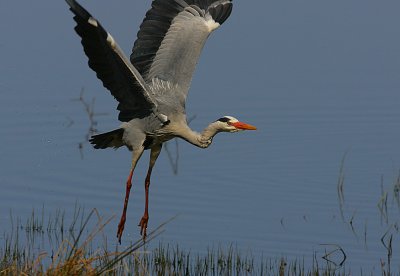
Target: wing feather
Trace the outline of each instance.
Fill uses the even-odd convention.
[[[148,92],[147,85],[140,74],[129,61],[113,38],[101,25],[96,19],[79,4],[74,0],[66,0],[70,7],[70,10],[75,14],[74,19],[77,24],[75,29],[81,40],[85,53],[89,59],[88,63],[90,68],[94,70],[97,76],[102,82],[105,88],[107,88],[119,103],[117,108],[120,112],[119,116],[119,120],[124,121],[128,121],[136,117],[141,118],[150,114],[156,107],[155,101]]]
[[[158,78],[176,85],[180,88],[180,93],[183,98],[179,101],[183,103],[189,88],[193,73],[202,49],[210,33],[225,21],[229,16],[232,10],[232,0],[153,0],[152,7],[146,14],[145,18],[142,23],[135,42],[130,59],[132,63],[142,75],[147,83],[151,83],[153,78]]]

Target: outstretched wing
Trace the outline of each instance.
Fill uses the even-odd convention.
[[[177,87],[174,91],[183,103],[186,98],[194,70],[203,47],[210,33],[222,24],[230,15],[232,8],[232,0],[153,0],[152,7],[147,13],[140,27],[130,58],[132,63],[144,77],[145,81],[150,84],[157,80],[165,81]]]
[[[77,23],[75,30],[80,37],[85,52],[89,59],[89,67],[95,71],[97,76],[116,99],[119,103],[117,108],[120,112],[119,116],[119,120],[124,121],[128,121],[134,118],[141,118],[149,115],[156,106],[156,104],[151,94],[148,93],[147,85],[140,74],[129,61],[113,38],[100,24],[95,18],[78,3],[74,0],[66,0],[69,6],[71,11],[75,14],[74,19]]]

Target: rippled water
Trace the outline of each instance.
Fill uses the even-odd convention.
[[[235,3],[234,15],[209,41],[196,72],[187,106],[190,116],[197,115],[190,126],[198,130],[222,115],[232,115],[257,126],[259,131],[218,135],[209,149],[201,150],[179,140],[178,174],[174,175],[165,150],[157,162],[150,192],[150,230],[173,216],[179,216],[167,225],[165,233],[157,239],[201,253],[211,246],[235,244],[245,252],[272,257],[304,258],[311,263],[315,251],[320,261],[323,254],[334,247],[322,244],[336,244],[343,248],[347,255],[346,266],[356,271],[361,267],[367,271],[380,271],[381,260],[385,261],[387,252],[380,238],[387,232],[393,236],[393,266],[398,268],[400,264],[398,223],[399,211],[394,189],[400,167],[400,80],[399,37],[397,28],[400,19],[395,12],[400,4],[394,2],[383,5],[365,0],[359,11],[357,4],[341,1],[329,4],[312,1],[303,5],[278,3]],[[0,2],[0,29],[3,38],[0,42],[0,165],[0,216],[1,230],[7,232],[10,211],[24,220],[34,208],[53,212],[57,207],[71,214],[76,201],[87,209],[97,208],[103,216],[120,215],[131,154],[126,150],[94,150],[85,142],[81,154],[77,145],[84,141],[90,123],[81,102],[75,100],[83,86],[85,100],[96,99],[94,105],[98,131],[108,131],[117,127],[115,102],[102,87],[88,67],[77,37],[74,33],[71,16],[63,2],[46,1],[39,3],[22,2]],[[109,2],[84,3],[100,19],[127,52],[148,4],[125,1],[111,8]],[[144,198],[143,182],[148,160],[146,155],[136,170],[124,238],[125,242],[139,238],[138,222],[143,212]],[[342,219],[337,189],[342,163],[344,176],[344,200]],[[387,191],[388,222],[384,219],[377,206],[382,196]],[[110,241],[115,236],[117,219],[105,229]],[[169,144],[169,149],[175,153],[175,142]]]

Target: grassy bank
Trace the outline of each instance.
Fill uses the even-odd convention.
[[[155,244],[154,238],[162,234],[165,223],[149,234],[146,244],[141,240],[124,247],[108,248],[107,238],[103,233],[104,228],[112,219],[104,219],[94,210],[86,214],[81,208],[76,208],[72,219],[68,224],[64,213],[60,211],[46,217],[43,210],[39,212],[32,212],[31,217],[24,222],[11,216],[11,232],[3,234],[0,250],[0,275],[150,275],[352,275],[345,268],[344,263],[334,263],[328,258],[317,260],[316,256],[311,267],[306,267],[302,259],[290,260],[281,257],[267,258],[242,253],[233,247],[213,249],[209,249],[207,253],[202,255],[190,251],[180,250],[179,245]],[[389,271],[382,267],[382,275],[389,275]]]

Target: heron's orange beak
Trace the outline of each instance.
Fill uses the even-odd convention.
[[[238,129],[245,130],[256,130],[257,128],[255,126],[241,122],[234,122],[236,123],[231,123],[231,125],[232,125]]]

